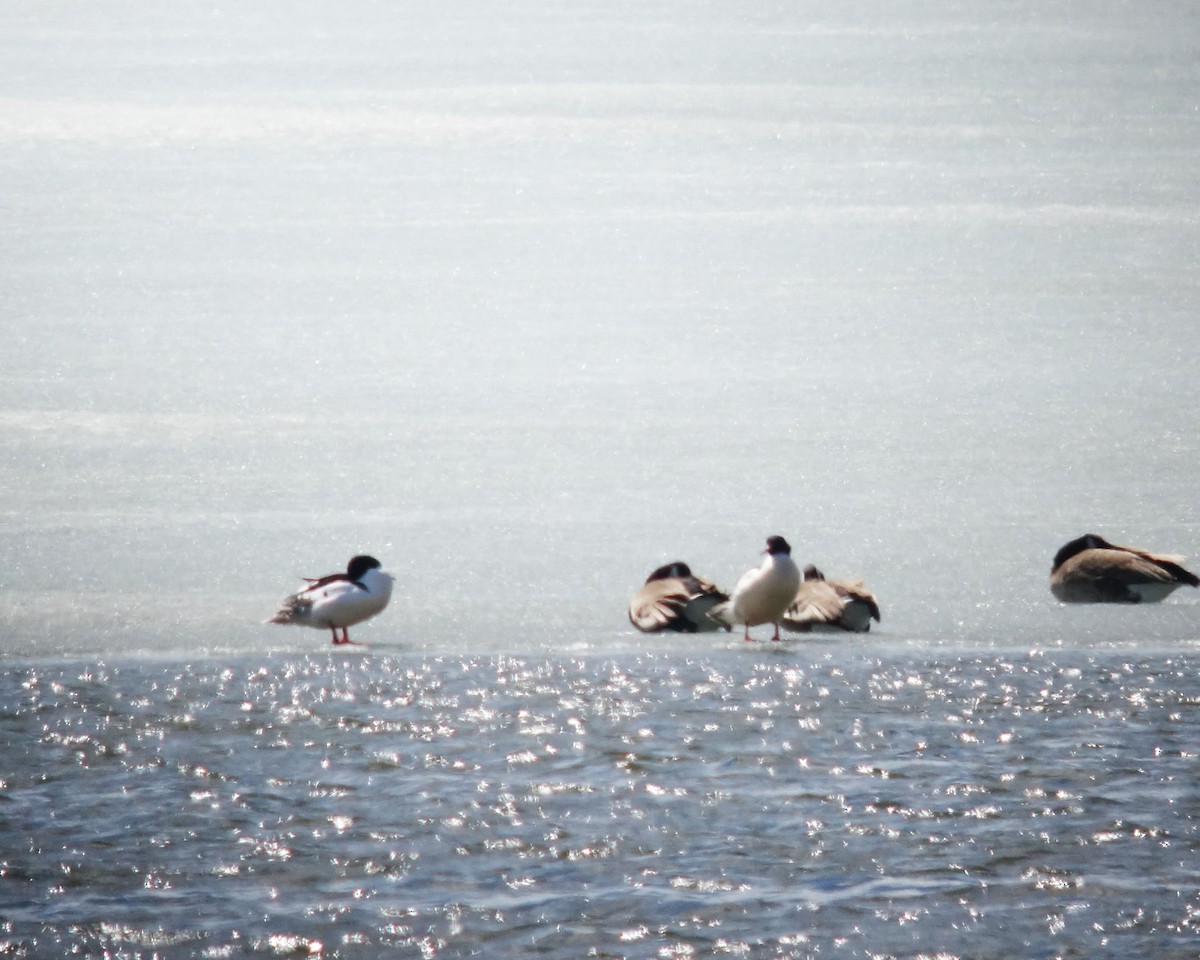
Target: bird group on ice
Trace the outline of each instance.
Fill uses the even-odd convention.
[[[629,621],[641,632],[701,632],[743,626],[743,640],[751,641],[750,627],[771,624],[774,630],[771,640],[781,640],[780,629],[801,633],[834,631],[867,632],[872,621],[881,622],[880,604],[860,579],[829,579],[811,563],[801,571],[793,560],[789,543],[780,535],[768,537],[762,562],[743,573],[729,594],[709,580],[694,574],[686,562],[675,561],[656,568],[631,598],[628,610]],[[1086,534],[1065,544],[1053,558],[1049,590],[1064,603],[1158,603],[1180,586],[1200,587],[1200,578],[1182,566],[1183,557],[1113,544],[1095,534]],[[298,624],[331,631],[333,645],[352,644],[347,629],[377,615],[389,605],[394,579],[373,556],[356,555],[344,571],[306,580],[306,586],[285,599],[269,623]]]

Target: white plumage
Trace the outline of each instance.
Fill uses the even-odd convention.
[[[729,600],[712,609],[710,616],[725,624],[739,623],[745,625],[744,640],[750,642],[749,627],[772,622],[775,628],[772,639],[779,641],[779,621],[795,597],[801,581],[800,572],[790,555],[791,547],[782,536],[772,536],[767,539],[766,555],[760,566],[744,573],[738,581]]]
[[[296,624],[332,631],[334,645],[350,644],[348,627],[362,622],[380,613],[390,601],[394,577],[382,570],[380,562],[372,557],[360,554],[351,559],[345,572],[318,578],[307,578],[309,586],[285,599],[280,609],[268,622],[280,624]],[[339,640],[338,629],[342,632]]]

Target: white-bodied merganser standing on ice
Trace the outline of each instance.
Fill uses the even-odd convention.
[[[359,555],[351,559],[345,572],[317,578],[305,578],[309,586],[285,599],[281,608],[268,622],[280,624],[298,624],[332,631],[334,645],[352,644],[348,634],[348,627],[362,622],[380,613],[387,605],[390,599],[394,577],[382,570],[380,562],[371,556]]]
[[[780,641],[779,622],[794,599],[801,582],[801,574],[790,555],[791,547],[782,536],[770,536],[767,541],[766,555],[760,566],[744,573],[736,584],[730,600],[713,608],[709,615],[726,624],[740,623],[745,626],[744,641],[750,641],[749,627],[772,622],[775,628],[772,640]]]

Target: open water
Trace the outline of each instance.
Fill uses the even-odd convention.
[[[1197,306],[1200,301],[1200,18],[1186,2],[853,3],[648,0],[415,3],[13,0],[0,15],[0,956],[214,957],[273,956],[1112,958],[1199,956],[1200,591],[1185,590],[1152,609],[1064,608],[1045,581],[1056,548],[1086,531],[1164,551],[1200,555]],[[773,533],[834,576],[865,576],[884,618],[870,636],[743,645],[736,635],[642,638],[625,621],[626,600],[652,568],[677,558],[729,588]],[[263,624],[300,577],[340,569],[354,552],[375,554],[398,579],[391,607],[351,632],[368,647],[334,652],[323,633]]]
[[[3,676],[3,952],[9,956],[201,956],[894,957],[1194,957],[1200,937],[1196,720],[1200,701],[1196,654],[954,652],[931,656],[885,646],[877,651],[847,646],[568,658],[352,655],[285,656],[191,663],[25,664]]]

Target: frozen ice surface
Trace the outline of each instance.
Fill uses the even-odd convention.
[[[303,648],[316,636],[260,624],[297,582],[368,550],[400,579],[391,607],[362,637],[399,648],[601,650],[637,643],[624,619],[625,600],[653,566],[678,557],[729,585],[775,532],[832,575],[864,575],[885,609],[877,642],[1017,644],[1189,643],[1199,639],[1193,590],[1154,610],[1064,610],[1045,589],[1051,555],[1085,530],[1164,550],[1200,555],[1196,369],[1199,20],[1170,4],[1151,17],[1136,5],[612,3],[164,5],[134,0],[104,10],[82,3],[9,4],[0,10],[0,176],[5,184],[2,265],[0,624],[9,654]]]

